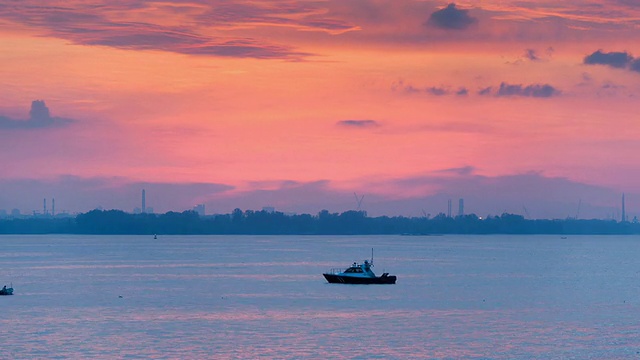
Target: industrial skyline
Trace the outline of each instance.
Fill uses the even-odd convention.
[[[467,213],[465,210],[465,198],[459,198],[457,211],[454,216],[453,199],[449,198],[446,201],[446,207],[442,206],[442,210],[437,210],[437,203],[434,211],[429,212],[424,208],[421,209],[421,214],[400,214],[401,216],[414,217],[424,217],[428,218],[442,213],[448,217],[461,217],[468,214],[474,214],[481,217],[484,216],[499,215],[505,213],[521,215],[526,219],[554,219],[545,217],[532,218],[524,205],[520,211],[510,212],[506,210],[494,213],[472,212]],[[594,217],[584,216],[580,217],[580,210],[582,206],[582,199],[579,200],[575,211],[575,215],[568,214],[564,217],[555,217],[558,219],[607,219],[621,221],[630,221],[626,206],[625,196],[624,192],[621,196],[620,208],[604,217]],[[16,208],[9,211],[0,208],[0,218],[13,217],[36,216],[48,216],[55,217],[55,199],[51,198],[51,212],[47,208],[47,198],[43,199],[43,209],[42,213],[34,210],[23,212]],[[146,190],[142,188],[140,200],[141,207],[134,206],[130,211],[126,207],[120,208],[104,208],[98,205],[95,209],[101,210],[120,210],[134,214],[147,213],[154,214],[154,208],[146,206]],[[289,214],[295,214],[304,213],[315,214],[323,210],[330,210],[325,208],[314,211],[289,211],[286,209],[278,209],[272,206],[265,205],[260,207],[255,207],[241,208],[241,210],[267,211],[268,212],[280,211]],[[205,213],[206,204],[203,203],[179,209],[171,209],[166,211],[180,211],[190,210],[194,211],[201,216],[218,214],[231,213],[233,210]],[[351,210],[368,212],[366,206],[363,206],[364,195],[359,196],[355,194],[356,200],[352,207],[339,210],[332,209],[330,212],[342,212]],[[68,211],[63,211],[57,214],[60,218],[74,215],[82,212],[75,212],[70,214]],[[637,222],[638,215],[632,212],[632,221]],[[386,214],[379,214],[373,213],[374,216],[381,216]],[[93,209],[84,210],[84,212],[88,211]],[[240,208],[235,206],[233,209]]]

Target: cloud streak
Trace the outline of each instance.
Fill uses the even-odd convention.
[[[255,2],[197,1],[182,4],[156,3],[151,1],[109,2],[95,0],[91,2],[69,1],[59,6],[43,6],[40,1],[26,0],[11,5],[0,7],[0,18],[41,30],[43,35],[66,39],[81,45],[94,45],[133,50],[158,50],[190,55],[216,56],[246,58],[298,60],[311,54],[296,50],[293,46],[274,43],[266,37],[234,35],[243,29],[273,26],[285,26],[300,30],[333,33],[357,30],[355,26],[344,21],[326,16],[323,9],[313,2],[296,4],[286,1]],[[182,19],[180,24],[165,23],[161,19],[176,17]]]
[[[205,204],[207,214],[229,213],[235,208],[246,210],[259,210],[266,206],[274,206],[277,211],[314,214],[324,209],[334,212],[354,210],[357,206],[353,198],[354,189],[341,187],[328,180],[301,182],[297,181],[257,182],[241,189],[227,185],[212,183],[161,183],[131,182],[121,178],[82,178],[74,176],[63,176],[52,180],[0,179],[0,186],[5,190],[0,198],[0,209],[21,208],[22,213],[31,214],[33,210],[42,210],[42,198],[55,197],[57,211],[85,212],[99,207],[129,211],[141,206],[141,190],[146,189],[146,205],[153,208],[156,213],[189,210],[196,204]],[[371,216],[389,215],[422,216],[423,212],[434,215],[446,211],[448,199],[464,198],[467,212],[484,216],[488,214],[498,215],[504,212],[522,213],[525,205],[533,218],[564,218],[575,215],[577,199],[582,199],[581,218],[606,218],[619,198],[619,193],[610,189],[571,181],[565,178],[547,177],[535,172],[494,177],[478,175],[473,166],[439,170],[413,177],[385,179],[375,178],[358,182],[358,193],[366,194],[363,209]],[[399,189],[392,194],[375,192],[375,189]],[[412,196],[398,196],[407,189],[411,190]],[[628,194],[629,200],[637,195]]]
[[[524,86],[520,84],[509,84],[503,82],[498,89],[495,94],[495,96],[502,97],[518,96],[522,97],[526,97],[547,98],[559,95],[560,91],[548,84],[533,84]]]
[[[492,86],[482,88],[476,92],[477,95],[482,96],[509,97],[523,97],[548,98],[561,95],[561,91],[555,87],[549,84],[531,84],[527,85],[517,84],[511,84],[503,82],[495,88]],[[469,95],[469,90],[465,87],[460,87],[457,91],[452,91],[445,87],[433,87],[419,88],[410,84],[406,84],[402,81],[398,81],[392,85],[392,91],[400,91],[406,94],[413,94],[422,93],[434,96],[444,96],[446,95],[465,96]]]
[[[373,120],[367,120],[369,119],[365,120],[342,120],[337,123],[338,126],[352,128],[372,128],[380,126],[380,125],[377,121]]]
[[[547,38],[552,39],[569,34],[580,36],[586,30],[606,37],[613,30],[622,28],[631,31],[636,27],[640,8],[620,1],[603,6],[596,1],[573,2],[559,7],[555,2],[529,0],[479,3],[471,10],[464,9],[453,2],[434,11],[434,1],[396,0],[358,1],[324,0],[273,0],[269,1],[227,0],[154,1],[150,0],[117,1],[95,0],[71,0],[53,3],[34,0],[20,0],[0,7],[0,20],[10,27],[19,24],[40,32],[40,35],[65,39],[77,44],[109,46],[124,49],[152,49],[191,55],[244,57],[264,59],[300,59],[311,55],[299,49],[301,38],[318,39],[320,35],[332,40],[335,35],[341,36],[340,42],[358,41],[416,43],[456,39],[476,39],[500,41],[506,37],[518,40]],[[476,25],[478,31],[471,34],[467,31]],[[424,31],[438,29],[449,33],[446,37],[439,31]],[[529,54],[540,59],[540,54]]]

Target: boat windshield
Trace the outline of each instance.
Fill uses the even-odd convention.
[[[361,273],[364,271],[359,267],[350,267],[343,272],[348,273]]]

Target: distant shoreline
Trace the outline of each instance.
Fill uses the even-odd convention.
[[[452,217],[440,214],[434,217],[368,217],[365,211],[349,211],[338,214],[324,210],[315,215],[306,214],[290,215],[279,212],[256,211],[235,209],[231,214],[200,216],[195,211],[173,212],[162,214],[131,214],[118,210],[95,210],[72,217],[59,218],[51,217],[10,218],[0,219],[0,234],[69,234],[148,235],[158,234],[187,235],[385,235],[430,236],[453,234],[519,234],[542,235],[631,235],[640,234],[640,224],[636,222],[618,222],[614,220],[546,219],[526,219],[520,215],[510,214],[481,218],[474,214]]]

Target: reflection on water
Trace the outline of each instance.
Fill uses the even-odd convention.
[[[156,240],[139,236],[5,236],[0,243],[4,261],[0,266],[0,281],[13,282],[17,295],[0,298],[3,358],[248,358],[298,359],[302,358],[565,359],[632,359],[640,357],[640,262],[640,244],[631,237],[576,237],[561,240],[554,236],[330,237],[291,237],[245,236],[231,237],[163,236]],[[341,267],[368,257],[371,247],[376,248],[375,271],[399,275],[397,285],[366,286],[327,284],[320,274],[329,268]]]

